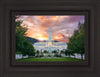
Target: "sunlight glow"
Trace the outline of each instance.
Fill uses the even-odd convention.
[[[39,41],[43,41],[45,39],[41,37],[37,39],[41,40]]]

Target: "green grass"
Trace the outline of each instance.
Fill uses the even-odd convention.
[[[85,60],[78,59],[67,57],[54,58],[38,58],[34,57],[32,58],[28,58],[24,59],[26,58],[22,59],[18,59],[15,61],[28,61],[41,62],[46,62],[44,61],[49,62],[55,62],[60,61],[61,62],[66,61],[70,62],[68,61],[72,62],[70,61],[83,61]]]

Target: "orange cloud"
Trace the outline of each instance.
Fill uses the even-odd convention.
[[[36,16],[39,20],[40,21],[44,22],[49,20],[46,18],[44,17],[46,16]]]
[[[59,34],[53,37],[54,40],[60,39],[63,39],[64,37],[64,35],[63,34]]]
[[[51,16],[52,20],[57,20],[58,18],[58,16]]]
[[[59,16],[62,18],[69,17],[67,16]]]

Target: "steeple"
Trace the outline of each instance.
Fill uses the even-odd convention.
[[[48,40],[53,40],[52,37],[52,30],[53,29],[49,28],[49,33]]]

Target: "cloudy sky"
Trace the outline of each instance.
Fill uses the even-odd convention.
[[[78,24],[79,22],[84,23],[85,19],[85,16],[79,15],[53,15],[55,16],[51,15],[22,15],[16,20],[20,20],[23,21],[21,25],[22,26],[24,26],[28,28],[27,33],[26,31],[26,36],[38,39],[39,40],[47,40],[48,38],[48,31],[50,27],[52,30],[52,36],[54,40],[62,42],[68,42],[70,36],[71,37],[73,35],[74,29],[75,31],[78,27]]]

